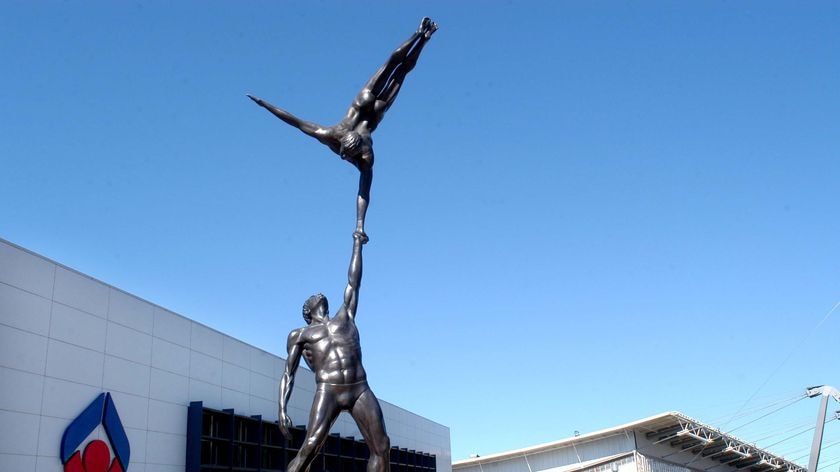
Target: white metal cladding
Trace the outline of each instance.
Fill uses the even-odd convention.
[[[644,455],[637,453],[637,472],[692,472],[693,469],[673,464],[663,461],[648,457]]]
[[[598,468],[624,457],[632,451],[644,451],[647,462],[636,471],[635,462],[629,466],[621,464],[616,471],[610,467],[609,472],[680,472],[708,470],[715,467],[726,466],[733,472],[749,467],[755,472],[772,472],[776,469],[787,467],[789,472],[806,472],[804,468],[686,416],[678,412],[667,412],[612,428],[558,441],[466,460],[453,463],[453,469],[460,472],[468,467],[474,470],[475,465],[509,461],[526,456],[533,472],[585,472],[591,469],[595,472],[606,472]],[[701,453],[711,445],[718,452],[710,452],[704,457]],[[750,461],[737,462],[744,458],[747,452],[755,457]]]
[[[560,467],[633,451],[635,446],[632,435],[627,435],[622,432],[617,434],[591,441],[566,446],[559,448],[526,455],[533,472]]]
[[[529,472],[528,464],[523,456],[519,456],[508,460],[483,464],[481,464],[481,472]]]
[[[479,463],[474,464],[476,465],[472,465],[465,467],[459,469],[458,472],[483,472]]]
[[[588,467],[580,470],[579,472],[637,472],[635,464],[635,454],[630,454],[620,459],[606,462],[603,463],[594,467]]]

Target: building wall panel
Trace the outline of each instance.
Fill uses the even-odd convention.
[[[55,273],[55,284],[52,299],[57,302],[100,317],[105,318],[107,313],[109,288],[104,284],[84,275],[66,268],[59,266]]]
[[[188,348],[157,337],[152,337],[152,367],[158,369],[163,370],[187,378],[189,375],[189,368],[190,352]]]
[[[48,336],[49,332],[51,311],[51,303],[49,299],[0,282],[0,319],[0,323],[39,335]]]
[[[56,264],[41,257],[0,241],[0,282],[40,296],[48,299],[52,298],[55,276]]]
[[[109,321],[128,327],[149,335],[153,334],[154,318],[154,307],[150,304],[143,301],[138,298],[116,289],[111,288],[109,292],[109,298],[108,317]]]
[[[18,471],[35,470],[36,462],[36,457],[33,455],[24,455],[0,453],[0,470],[7,471]]]
[[[105,352],[107,354],[147,366],[151,365],[152,345],[152,335],[109,321],[107,324],[107,330]]]
[[[47,359],[47,337],[35,334],[5,325],[0,325],[0,366],[12,368],[43,375]],[[0,306],[0,312],[6,309]]]
[[[47,377],[66,380],[94,387],[101,387],[104,367],[104,353],[64,342],[56,339],[50,339],[48,343],[47,359],[45,372]]]
[[[42,405],[44,377],[41,375],[5,367],[0,367],[0,404],[4,409],[21,413],[40,414]]]

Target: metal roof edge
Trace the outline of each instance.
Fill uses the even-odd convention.
[[[688,418],[678,412],[666,412],[617,426],[554,441],[535,445],[513,450],[452,462],[453,469],[457,466],[466,466],[479,463],[486,463],[499,461],[509,458],[521,456],[525,454],[545,451],[563,447],[570,444],[590,441],[602,437],[618,434],[628,429],[642,425],[649,422],[670,416],[674,416]]]
[[[804,468],[794,462],[772,453],[755,445],[688,416],[678,411],[669,411],[620,425],[573,437],[513,450],[452,462],[453,470],[477,464],[491,463],[535,453],[548,451],[565,447],[569,445],[582,443],[618,434],[630,429],[638,428],[665,418],[672,418],[676,421],[695,424],[720,436],[741,444],[761,454],[778,460],[786,465],[790,472],[804,472]]]

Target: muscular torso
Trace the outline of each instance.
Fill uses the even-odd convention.
[[[343,119],[336,124],[324,130],[326,137],[321,141],[326,144],[337,154],[344,159],[349,161],[355,165],[361,170],[369,169],[373,164],[373,150],[372,133],[377,127],[384,115],[386,103],[378,99],[366,88],[355,98]],[[357,154],[353,156],[342,155],[341,146],[341,138],[350,131],[355,131],[361,138],[361,143]]]
[[[329,319],[326,323],[314,324],[301,328],[299,342],[302,356],[306,363],[315,374],[317,383],[346,384],[352,384],[366,379],[366,374],[362,365],[362,358],[358,332],[353,319]]]
[[[378,126],[383,117],[385,109],[385,102],[376,98],[371,91],[365,89],[361,91],[354,100],[345,117],[339,122],[339,126],[349,129],[353,129],[363,135],[372,133]]]

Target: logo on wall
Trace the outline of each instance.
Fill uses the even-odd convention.
[[[129,442],[110,393],[102,393],[88,405],[82,413],[70,423],[64,432],[61,442],[60,456],[64,467],[64,472],[125,472],[128,468],[130,453]],[[103,426],[112,450],[115,456],[112,462],[108,446],[104,441],[97,439],[92,440],[85,445],[82,453],[82,443],[99,425]]]

